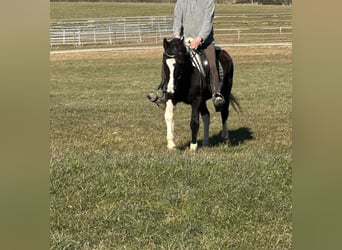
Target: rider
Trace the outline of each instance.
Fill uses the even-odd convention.
[[[224,98],[221,93],[221,87],[219,81],[219,77],[216,65],[216,61],[214,41],[213,21],[215,9],[215,0],[177,0],[174,10],[174,14],[173,33],[175,38],[180,38],[184,36],[184,42],[190,41],[190,48],[195,49],[203,49],[208,61],[210,67],[211,81],[213,86],[211,86],[213,94],[213,100],[215,108],[218,110],[225,102]],[[160,97],[155,95],[154,93],[150,93],[148,97],[151,101],[155,101]],[[162,81],[158,88],[158,89],[162,89],[164,83]],[[164,74],[162,71],[162,80]]]

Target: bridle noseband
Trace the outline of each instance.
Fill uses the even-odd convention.
[[[168,58],[174,58],[177,56],[175,55],[171,55],[165,52],[162,54]]]

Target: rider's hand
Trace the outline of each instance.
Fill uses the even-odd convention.
[[[202,42],[202,38],[201,37],[197,37],[191,42],[190,46],[192,49],[196,49],[200,46]]]

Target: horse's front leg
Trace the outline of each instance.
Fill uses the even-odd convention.
[[[168,142],[167,146],[169,150],[175,149],[176,146],[174,142],[174,117],[175,105],[173,104],[171,99],[170,99],[166,102],[166,106],[165,113],[164,115],[167,129],[167,142]]]
[[[190,126],[192,134],[190,146],[190,150],[196,150],[198,145],[197,142],[197,137],[199,129],[199,106],[200,100],[196,100],[198,101],[193,102],[192,107],[191,119]]]
[[[202,145],[205,146],[209,146],[209,132],[210,118],[210,114],[208,109],[206,105],[206,103],[205,101],[201,104],[200,111],[202,117],[203,123],[203,141]]]

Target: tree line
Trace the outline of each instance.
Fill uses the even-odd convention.
[[[292,0],[216,0],[216,3],[223,4],[232,3],[236,4],[240,4],[249,3],[254,4],[275,5],[292,5]],[[50,2],[143,2],[162,3],[174,3],[177,1],[175,0],[50,0]]]

